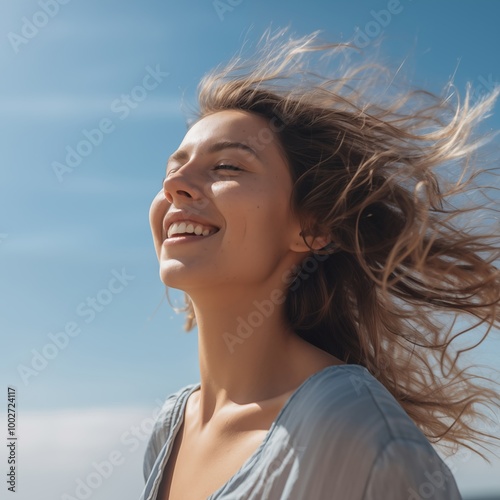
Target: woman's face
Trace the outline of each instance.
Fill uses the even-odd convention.
[[[150,221],[155,248],[159,260],[161,280],[168,286],[189,292],[201,288],[215,290],[213,285],[244,286],[260,285],[270,280],[279,280],[283,273],[305,256],[298,220],[291,214],[290,201],[292,185],[289,169],[280,151],[278,140],[267,120],[254,114],[235,110],[227,110],[208,115],[199,121],[189,130],[176,152],[169,158],[163,188],[153,200],[150,211]]]

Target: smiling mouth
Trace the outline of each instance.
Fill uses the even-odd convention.
[[[205,237],[214,234],[219,231],[219,228],[213,226],[209,226],[188,222],[172,223],[168,230],[167,235],[167,239],[182,237]]]

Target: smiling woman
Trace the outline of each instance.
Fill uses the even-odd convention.
[[[200,115],[169,160],[163,186],[151,205],[150,222],[163,284],[186,292],[189,330],[197,323],[201,381],[182,388],[166,400],[148,445],[144,463],[145,499],[270,499],[345,500],[460,499],[452,474],[430,443],[446,444],[451,454],[461,447],[482,448],[494,439],[495,428],[477,428],[482,404],[499,405],[499,394],[467,368],[459,366],[453,317],[473,317],[488,330],[500,324],[500,274],[494,263],[500,256],[497,230],[478,232],[475,207],[458,208],[454,202],[468,192],[480,170],[470,160],[482,141],[472,136],[473,126],[489,111],[498,92],[471,106],[467,96],[462,104],[418,91],[389,95],[383,72],[373,65],[337,67],[336,74],[322,77],[308,65],[316,54],[342,54],[348,48],[317,43],[317,35],[282,42],[281,35],[266,38],[254,64],[237,60],[205,77],[199,88]]]
[[[268,125],[264,118],[239,110],[227,110],[208,115],[195,124],[187,134],[178,151],[170,158],[163,191],[155,201],[151,210],[153,232],[157,254],[160,261],[162,281],[169,286],[185,290],[186,283],[191,281],[194,287],[189,290],[190,299],[199,304],[208,291],[214,303],[209,307],[214,308],[233,306],[236,312],[241,299],[235,299],[236,288],[246,287],[249,298],[266,297],[270,283],[275,285],[275,276],[280,276],[291,266],[300,263],[308,249],[301,237],[299,219],[289,211],[292,183],[288,167],[275,142],[269,144],[257,154],[248,154],[249,148],[235,146],[250,134],[254,134]],[[196,225],[202,229],[201,239],[192,233]],[[182,220],[187,225],[174,227],[174,223]],[[228,287],[236,287],[226,296]],[[249,285],[257,288],[250,290]]]

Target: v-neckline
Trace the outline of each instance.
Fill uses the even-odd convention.
[[[344,366],[354,366],[349,364],[337,364],[327,366],[311,375],[299,385],[289,397],[280,410],[277,415],[259,446],[234,474],[223,485],[205,499],[207,500],[214,500],[249,467],[257,460],[260,455],[273,434],[275,429],[278,425],[284,413],[291,404],[292,401],[299,392],[313,379],[328,370]],[[184,421],[187,402],[190,396],[201,387],[201,382],[197,382],[189,391],[183,399],[180,407],[179,416],[174,425],[169,441],[169,448],[166,452],[161,465],[161,473],[157,485],[157,489],[155,493],[154,500],[158,500],[157,497],[162,479],[176,438],[179,431]]]

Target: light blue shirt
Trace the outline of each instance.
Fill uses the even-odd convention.
[[[327,367],[312,375],[299,386],[287,401],[274,421],[260,446],[225,484],[210,496],[209,500],[420,500],[431,498],[435,500],[461,500],[455,481],[449,469],[439,457],[429,442],[386,388],[363,367],[356,365],[338,365]],[[201,384],[197,383],[186,386],[168,397],[155,424],[144,458],[144,474],[146,483],[141,500],[156,500],[162,474],[171,451],[175,437],[182,423],[187,399]]]

